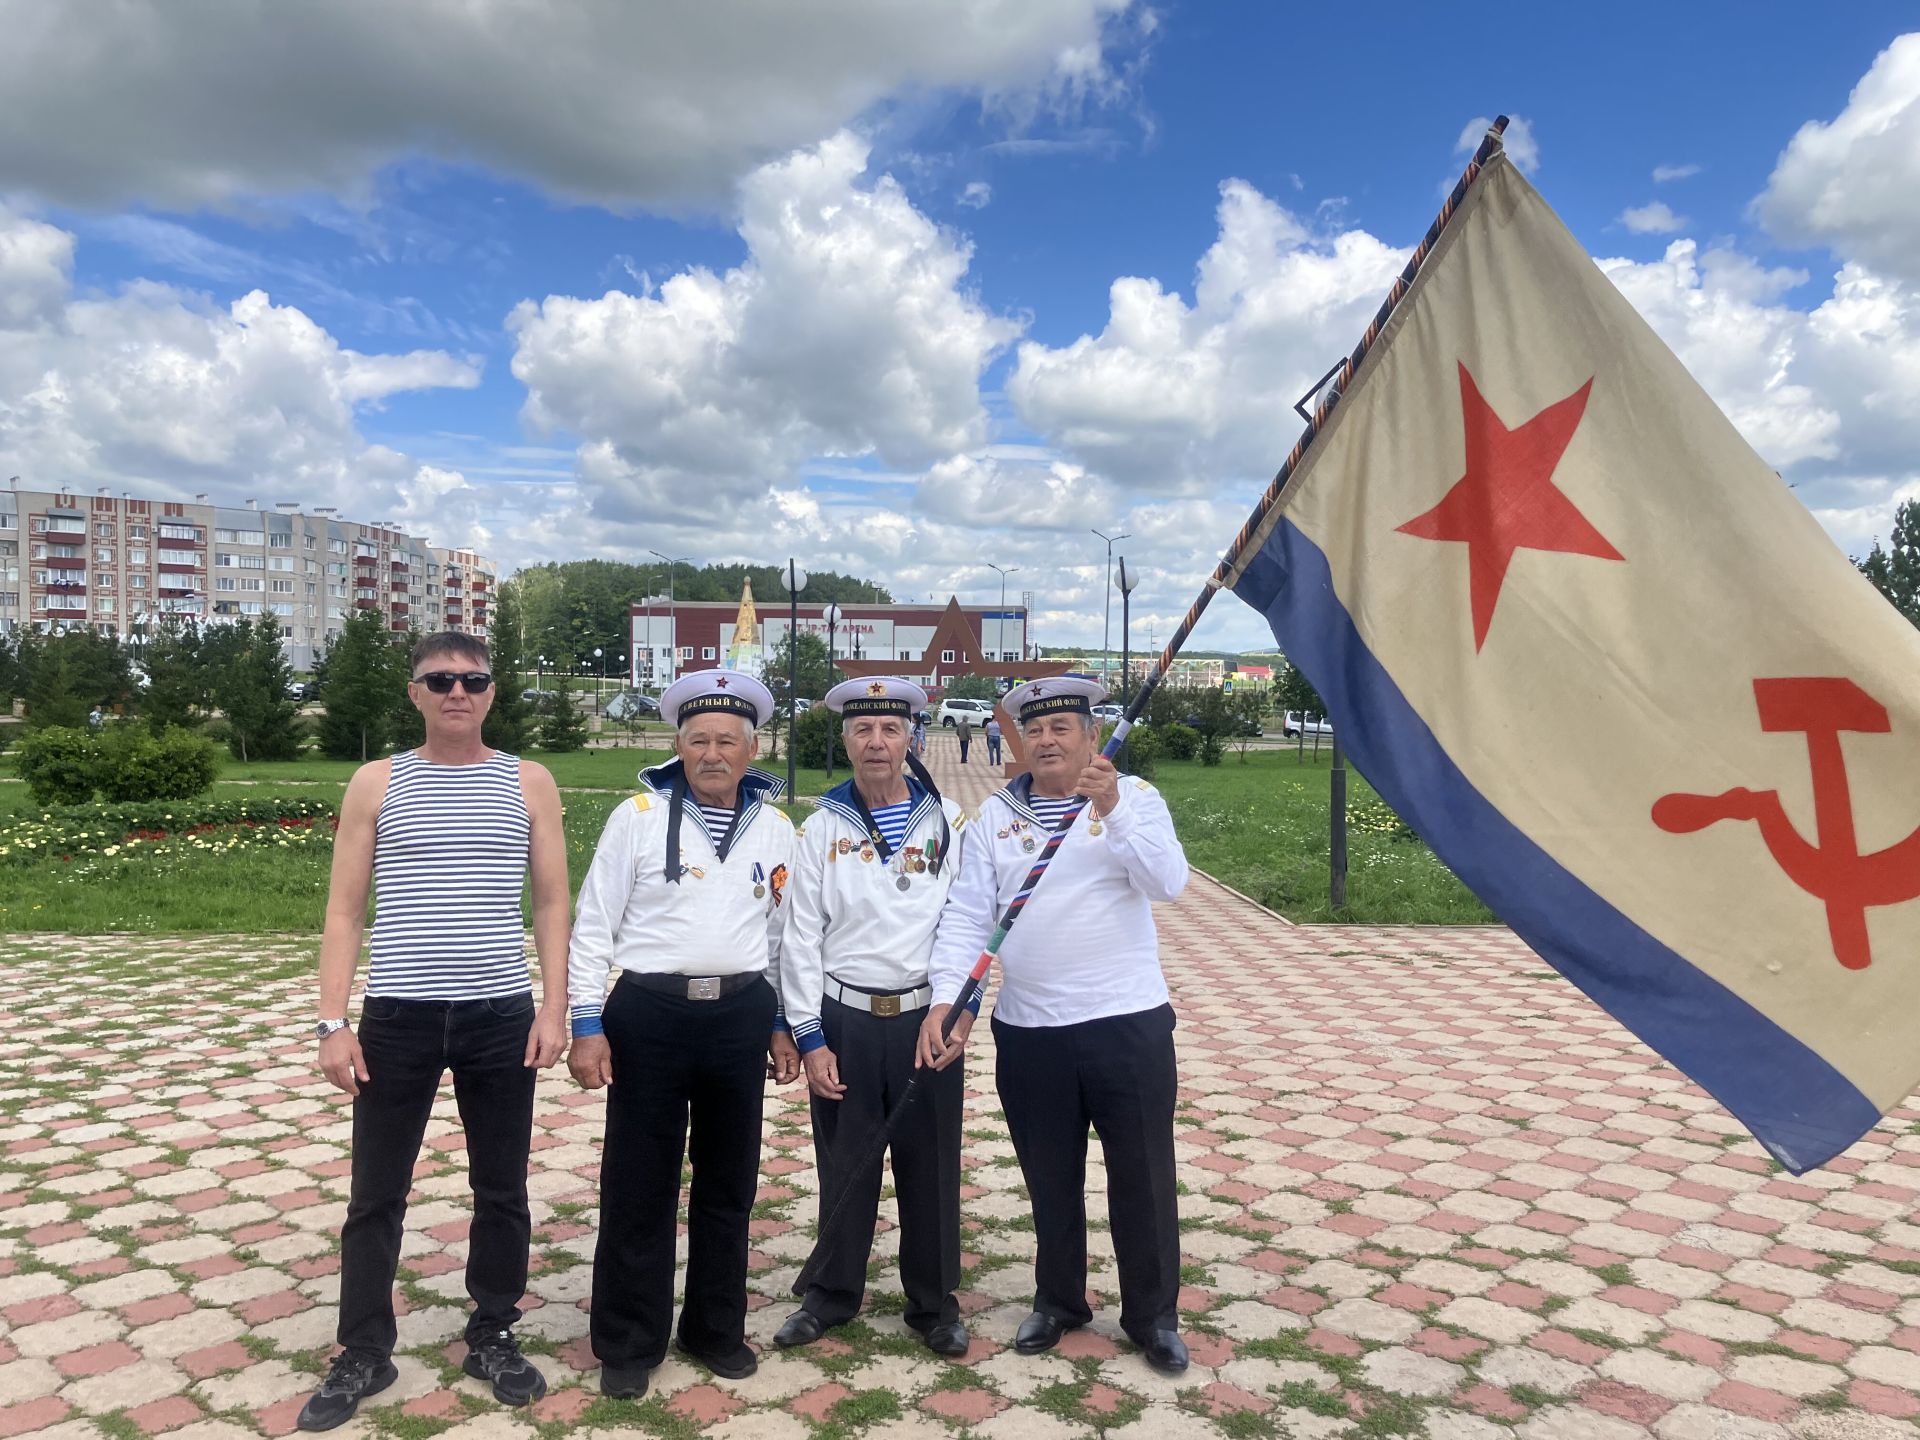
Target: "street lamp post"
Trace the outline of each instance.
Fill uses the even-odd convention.
[[[788,796],[795,795],[797,785],[795,748],[797,709],[797,670],[798,648],[797,613],[798,595],[805,588],[807,581],[806,572],[790,557],[787,578],[789,593],[790,620],[788,637],[789,651],[789,682],[787,702],[789,738]]]
[[[688,557],[670,557],[656,550],[649,550],[651,554],[667,563],[669,578],[669,658],[667,684],[671,684],[677,674],[678,654],[679,649],[674,601],[674,565],[681,563],[692,564]]]
[[[830,682],[834,665],[834,631],[841,614],[838,605],[830,602],[824,611],[829,650],[829,678]],[[826,756],[826,777],[831,780],[833,773],[835,738],[831,724],[828,725]]]
[[[593,655],[599,663],[599,673],[596,677],[595,710],[596,718],[600,714],[602,702],[602,692],[606,671],[603,647],[596,646],[593,651]]]
[[[1095,529],[1091,532],[1105,541],[1107,550],[1107,578],[1105,602],[1105,620],[1103,630],[1102,662],[1103,676],[1110,671],[1110,634],[1112,577],[1112,556],[1113,546],[1116,542],[1130,537],[1130,533],[1124,532],[1109,536]]]
[[[996,661],[1004,655],[1004,616],[1006,585],[1006,577],[1013,573],[1019,573],[1019,567],[1003,567],[992,562],[985,562],[988,567],[997,571],[1001,578],[1000,607],[996,622]]]
[[[1130,699],[1130,595],[1138,580],[1137,572],[1130,572],[1123,556],[1119,563],[1119,588],[1121,592],[1123,606],[1121,702],[1124,708]]]

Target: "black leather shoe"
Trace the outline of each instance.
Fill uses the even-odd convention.
[[[758,1366],[757,1357],[751,1348],[742,1343],[732,1350],[708,1354],[696,1350],[681,1342],[676,1343],[683,1354],[703,1365],[718,1376],[731,1379],[744,1379],[756,1373]]]
[[[643,1365],[603,1366],[601,1374],[601,1390],[604,1395],[613,1398],[637,1399],[645,1395],[649,1387],[651,1367]]]
[[[1014,1341],[1014,1349],[1021,1354],[1038,1354],[1055,1347],[1069,1327],[1064,1322],[1036,1310],[1019,1325]]]
[[[826,1327],[818,1316],[804,1309],[795,1311],[781,1326],[773,1338],[773,1344],[782,1349],[804,1346],[812,1343],[821,1337]]]
[[[1152,1331],[1140,1347],[1147,1362],[1156,1371],[1171,1375],[1183,1374],[1188,1368],[1190,1361],[1188,1350],[1177,1331],[1170,1329]]]
[[[297,1428],[304,1431],[323,1431],[337,1427],[353,1416],[362,1398],[383,1391],[397,1380],[397,1370],[387,1356],[371,1352],[347,1350],[335,1357],[328,1374],[314,1394],[306,1402],[296,1420]]]
[[[543,1397],[548,1389],[544,1376],[521,1352],[510,1331],[500,1331],[469,1339],[469,1351],[463,1362],[464,1374],[490,1382],[495,1399],[503,1404],[516,1407],[529,1404]]]
[[[964,1323],[957,1319],[932,1325],[923,1335],[923,1342],[930,1351],[943,1357],[956,1358],[965,1356],[970,1348],[970,1335]]]

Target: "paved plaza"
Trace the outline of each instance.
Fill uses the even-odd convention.
[[[976,1340],[965,1363],[932,1358],[903,1327],[889,1232],[875,1254],[869,1312],[843,1336],[792,1354],[770,1348],[810,1241],[816,1179],[802,1086],[770,1093],[748,1325],[762,1369],[738,1383],[670,1358],[643,1404],[602,1400],[585,1337],[603,1103],[556,1068],[540,1080],[534,1146],[534,1272],[523,1331],[555,1389],[530,1411],[506,1411],[460,1369],[467,1217],[461,1138],[445,1091],[420,1166],[402,1269],[400,1381],[339,1434],[477,1438],[624,1432],[725,1437],[1300,1437],[1420,1435],[1446,1440],[1658,1436],[1661,1440],[1920,1439],[1920,1108],[1910,1105],[1823,1172],[1787,1177],[1733,1121],[1502,931],[1296,929],[1201,877],[1159,916],[1179,1020],[1184,1316],[1196,1364],[1176,1381],[1152,1373],[1117,1332],[1115,1279],[1104,1224],[1092,1236],[1096,1321],[1048,1356],[1021,1358],[1009,1346],[1030,1294],[1031,1223],[991,1081],[991,1038],[983,1024],[969,1055],[964,1306]],[[310,940],[204,939],[10,939],[0,960],[0,1141],[0,1434],[76,1440],[167,1432],[184,1440],[285,1434],[330,1351],[347,1168],[348,1104],[313,1073]],[[986,792],[982,745],[964,779],[936,736],[937,773],[964,800]]]

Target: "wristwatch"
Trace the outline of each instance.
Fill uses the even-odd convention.
[[[319,1020],[314,1027],[314,1032],[317,1039],[323,1040],[338,1031],[348,1028],[349,1024],[348,1020],[344,1018]]]

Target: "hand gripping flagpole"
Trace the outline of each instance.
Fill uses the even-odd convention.
[[[1391,316],[1410,289],[1423,264],[1483,167],[1502,149],[1508,116],[1497,116],[1352,353],[1335,365],[1308,394],[1321,396],[1296,443],[1148,673],[1101,752],[1109,761],[1115,756],[1217,592],[1230,583],[1242,557]],[[978,996],[997,955],[1071,829],[1088,803],[1087,797],[1075,796],[1055,827],[942,1020],[941,1039],[944,1048],[965,1008]],[[898,1120],[915,1098],[920,1079],[917,1073],[862,1150],[858,1164],[844,1173],[836,1200],[820,1221],[816,1249],[794,1285],[802,1291],[832,1247],[832,1227],[851,1195],[856,1177],[878,1163]]]

